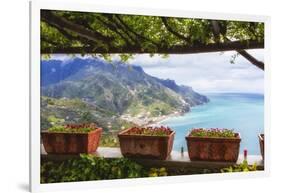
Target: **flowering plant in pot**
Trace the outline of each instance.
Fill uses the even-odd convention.
[[[259,134],[258,137],[259,138],[260,150],[263,160],[264,158],[264,134]]]
[[[235,133],[233,130],[227,129],[209,128],[211,129],[197,128],[196,129],[192,129],[190,133],[186,137],[188,152],[190,160],[194,161],[198,160],[203,161],[217,161],[236,162],[238,158],[241,139],[239,133]]]
[[[91,153],[95,152],[98,146],[102,131],[102,128],[97,127],[95,124],[91,123],[92,124],[68,124],[64,125],[54,126],[45,131],[41,132],[44,147],[46,152],[50,154],[74,154],[87,153]]]
[[[143,158],[158,159],[165,160],[170,154],[172,149],[175,132],[170,129],[171,128],[160,126],[162,127],[148,127],[144,128],[134,127],[121,131],[118,135],[121,151],[124,157],[139,158]]]

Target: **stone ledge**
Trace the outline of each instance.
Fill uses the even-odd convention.
[[[228,167],[236,163],[230,162],[222,162],[200,161],[190,161],[189,157],[187,152],[182,153],[174,151],[172,151],[171,154],[167,160],[163,160],[141,159],[132,159],[144,166],[151,167],[160,167],[175,168],[180,167],[204,169],[218,169]],[[119,148],[99,147],[97,151],[94,155],[110,159],[119,158],[123,157],[121,153]],[[47,154],[44,149],[43,144],[41,147],[41,160],[46,161],[63,161],[65,160],[79,157],[79,155],[55,155]],[[249,165],[256,163],[259,170],[263,170],[264,166],[262,158],[260,155],[248,155],[247,160]],[[236,164],[239,164],[243,162],[243,155],[240,155]]]

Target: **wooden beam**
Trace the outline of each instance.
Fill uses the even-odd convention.
[[[77,34],[82,37],[86,38],[86,39],[94,41],[101,44],[105,42],[106,43],[107,43],[112,40],[112,38],[106,37],[94,31],[88,29],[80,25],[74,23],[66,19],[61,17],[54,14],[50,11],[43,11],[42,13],[41,11],[41,16],[42,20],[49,24],[58,28],[62,28],[63,29],[68,30]]]
[[[155,53],[164,54],[188,54],[201,53],[214,52],[231,51],[235,50],[254,49],[264,49],[264,42],[252,41],[245,42],[235,41],[232,42],[227,42],[218,44],[214,43],[206,45],[196,45],[190,46],[182,45],[170,47],[169,48],[161,47],[156,50]],[[41,49],[41,54],[62,53],[68,54],[91,53],[106,53],[111,54],[126,53],[137,54],[148,53],[152,53],[149,50],[132,46],[126,46],[118,48],[114,47],[110,47],[107,49],[100,47],[94,50],[92,47],[67,47],[63,48],[59,47],[53,47]]]
[[[253,64],[259,68],[263,70],[264,70],[264,63],[258,60],[243,49],[239,50],[241,49],[235,49],[235,51],[236,51],[246,59]],[[217,43],[220,44],[219,39],[219,35],[221,34],[219,25],[217,21],[216,20],[212,20],[211,22],[213,33]],[[227,42],[231,42],[228,38],[224,36],[224,38]],[[223,33],[222,35],[224,35]]]
[[[264,63],[258,60],[254,57],[244,50],[238,50],[236,51],[246,59],[259,68],[263,70],[264,70]]]

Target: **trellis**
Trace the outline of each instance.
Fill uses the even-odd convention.
[[[93,13],[41,10],[41,54],[61,53],[68,54],[100,54],[106,58],[110,54],[118,54],[127,56],[125,59],[134,54],[140,54],[144,53],[155,54],[187,54],[213,52],[232,51],[236,51],[245,58],[260,69],[264,69],[264,63],[258,60],[246,51],[248,49],[264,49],[264,23],[198,19],[174,18],[151,16],[142,16],[115,14]]]

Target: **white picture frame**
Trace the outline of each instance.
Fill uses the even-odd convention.
[[[59,190],[65,190],[97,188],[127,186],[145,185],[149,184],[186,183],[192,181],[202,181],[249,178],[264,177],[270,175],[270,18],[267,16],[247,15],[220,13],[198,12],[183,10],[174,10],[152,9],[138,7],[110,6],[100,5],[89,0],[81,2],[69,2],[57,0],[58,1],[45,1],[34,1],[30,2],[30,146],[30,190],[33,192],[39,192]],[[265,103],[264,120],[265,124],[264,128],[267,138],[265,142],[265,156],[264,171],[260,171],[243,173],[221,174],[196,175],[188,176],[179,176],[155,178],[127,179],[117,180],[95,181],[64,183],[44,184],[40,184],[40,64],[40,9],[80,11],[87,12],[121,13],[128,14],[150,15],[157,16],[170,16],[196,18],[211,19],[237,20],[242,21],[265,22],[265,36],[264,61],[266,66],[265,69]]]

